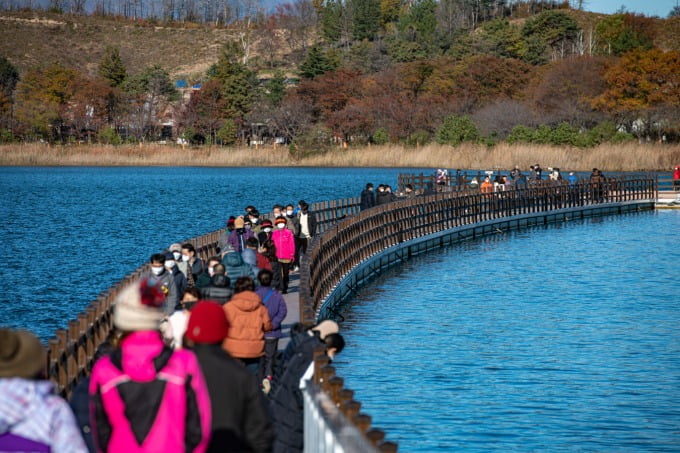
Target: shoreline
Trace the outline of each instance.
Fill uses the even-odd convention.
[[[399,145],[369,146],[331,149],[327,152],[293,156],[287,146],[250,148],[229,148],[212,146],[194,147],[154,144],[130,145],[82,145],[52,146],[44,144],[20,144],[0,145],[0,166],[56,167],[63,166],[140,167],[247,167],[414,168],[442,167],[466,170],[474,169],[507,170],[517,165],[524,170],[538,162],[543,168],[558,167],[563,171],[591,171],[594,167],[609,171],[672,171],[673,166],[680,163],[680,144],[667,145],[630,143],[618,145],[605,144],[586,149],[545,145],[511,145],[502,143],[493,147],[467,144],[457,147],[433,144],[415,148],[407,148]]]

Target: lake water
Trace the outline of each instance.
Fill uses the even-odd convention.
[[[301,199],[311,202],[357,197],[367,182],[391,184],[394,188],[400,169],[244,168],[101,168],[79,167],[51,168],[0,167],[0,215],[3,221],[0,225],[0,242],[4,251],[0,256],[0,325],[31,329],[45,341],[59,328],[63,327],[103,291],[147,260],[150,256],[176,242],[222,228],[229,215],[242,214],[246,205],[253,204],[262,212],[269,212],[274,203],[296,203]],[[433,171],[429,169],[412,169],[403,171]]]
[[[578,221],[498,235],[461,244],[415,258],[364,287],[343,310],[342,330],[348,341],[346,350],[338,356],[335,366],[373,421],[405,452],[470,451],[680,451],[680,211],[659,211]]]

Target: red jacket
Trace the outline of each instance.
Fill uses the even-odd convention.
[[[276,247],[276,255],[278,259],[294,260],[295,256],[295,244],[292,232],[286,228],[276,229],[272,234],[272,239]]]

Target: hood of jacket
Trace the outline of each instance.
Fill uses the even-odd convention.
[[[256,293],[252,291],[244,291],[233,295],[229,303],[240,310],[245,312],[249,312],[257,310],[262,305],[262,301]]]
[[[153,361],[162,352],[164,345],[159,331],[139,331],[128,334],[122,341],[120,347],[122,350],[122,358],[121,362],[123,371],[136,381],[148,381],[154,379],[157,373],[156,372]]]
[[[0,383],[0,422],[0,434],[4,434],[13,426],[30,417],[35,416],[35,411],[40,409],[42,401],[53,392],[53,385],[50,381],[35,380],[31,380],[20,378],[1,378]]]
[[[230,252],[225,255],[223,261],[225,265],[231,267],[235,267],[242,266],[244,263],[243,259],[240,253],[234,252]]]

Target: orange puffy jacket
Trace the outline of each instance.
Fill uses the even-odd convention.
[[[233,358],[256,358],[264,355],[264,332],[270,331],[273,327],[267,310],[259,296],[253,291],[244,291],[234,295],[229,302],[223,306],[230,325],[227,337],[223,343],[223,347]]]

